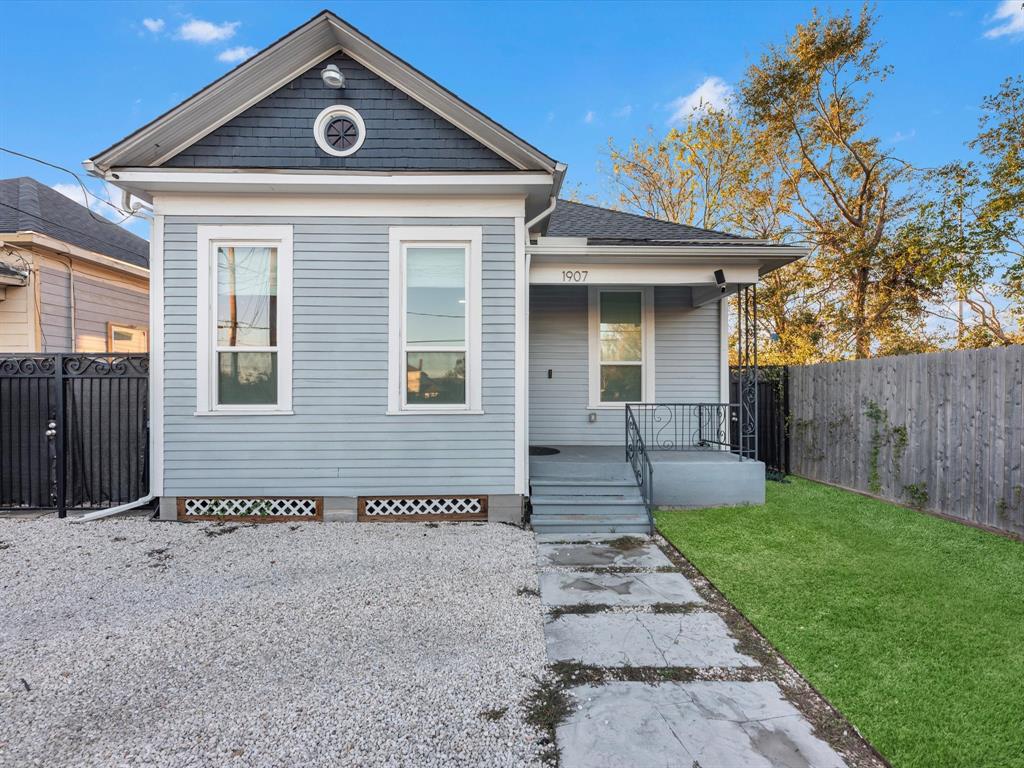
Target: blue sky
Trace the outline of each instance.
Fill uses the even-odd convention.
[[[566,188],[609,201],[613,193],[599,169],[610,135],[621,144],[652,129],[657,136],[667,131],[675,108],[695,92],[715,93],[736,83],[767,43],[783,41],[794,25],[810,16],[811,2],[668,3],[345,3],[326,6],[515,132],[570,167]],[[229,60],[265,46],[325,7],[321,2],[177,2],[0,2],[0,59],[4,64],[0,95],[0,144],[80,171],[80,162],[152,119],[234,66]],[[963,141],[975,135],[980,102],[1008,75],[1024,72],[1024,15],[1018,0],[990,0],[975,2],[880,2],[878,36],[884,43],[882,59],[895,67],[892,77],[877,89],[869,128],[917,165],[935,165],[967,154]],[[74,183],[66,174],[0,153],[0,177],[31,175],[50,185]],[[820,7],[837,11],[860,4],[824,3]]]

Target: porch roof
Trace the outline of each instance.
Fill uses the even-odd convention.
[[[587,238],[588,244],[669,244],[676,245],[684,243],[724,244],[761,243],[756,240],[735,235],[657,219],[636,214],[608,209],[582,203],[559,199],[550,217],[546,234],[549,237]]]

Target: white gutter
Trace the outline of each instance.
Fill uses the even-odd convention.
[[[557,204],[557,194],[551,196],[548,207],[546,208],[534,218],[525,223],[524,228],[526,229],[527,237],[527,243],[530,230],[533,226],[547,217],[553,212]]]
[[[76,518],[69,518],[69,522],[74,523],[82,523],[105,518],[125,512],[144,505],[156,498],[154,494],[149,494],[141,498],[131,502],[107,509],[99,510],[92,512]]]

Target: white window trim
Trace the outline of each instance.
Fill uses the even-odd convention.
[[[259,415],[290,415],[292,411],[293,228],[285,225],[199,225],[197,229],[197,409],[196,416]],[[215,248],[222,244],[242,244],[273,246],[277,248],[278,279],[277,330],[278,400],[274,405],[220,405],[215,399],[216,346],[215,342],[216,260],[213,255]]]
[[[600,293],[639,292],[641,296],[642,376],[642,391],[645,402],[656,402],[655,381],[656,377],[655,358],[655,319],[654,290],[653,286],[604,286],[590,285],[588,289],[588,352],[589,396],[588,410],[604,409],[613,410],[623,410],[626,403],[600,402]]]
[[[482,228],[458,226],[398,227],[389,228],[389,324],[388,415],[433,414],[482,414],[481,311]],[[466,299],[467,332],[466,343],[466,403],[458,405],[410,405],[403,402],[407,368],[404,363],[404,320],[405,304],[404,249],[410,245],[441,245],[459,244],[467,246]]]

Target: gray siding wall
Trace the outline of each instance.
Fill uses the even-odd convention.
[[[77,344],[76,349],[80,352],[106,352],[108,322],[148,328],[148,293],[81,274],[76,269],[75,280],[75,312]],[[72,352],[70,303],[70,280],[67,270],[42,266],[40,270],[41,278],[40,293],[41,299],[40,316],[43,338],[43,352]]]
[[[617,409],[588,410],[588,290],[582,286],[533,286],[530,299],[530,444],[620,445],[624,438],[623,412]],[[720,359],[719,304],[715,302],[696,309],[691,307],[690,289],[685,287],[655,287],[655,387],[659,402],[720,402]],[[591,424],[587,418],[591,412],[597,413],[597,421]],[[548,369],[552,370],[552,379],[547,378]]]
[[[417,493],[514,493],[514,225],[512,219],[259,218],[168,217],[165,221],[165,385],[164,495],[300,495],[348,496]],[[196,225],[251,223],[292,224],[294,229],[293,416],[196,416]],[[483,225],[482,318],[482,415],[386,415],[388,383],[388,229],[390,225]]]
[[[514,170],[509,162],[339,51],[234,118],[164,164],[169,167],[236,168],[312,168],[392,170]],[[336,157],[321,151],[313,136],[314,120],[323,109],[334,104],[348,105],[360,113],[366,125],[366,138],[362,147],[350,157]],[[346,77],[346,86],[340,90],[326,88],[319,74],[328,63],[335,63]]]

